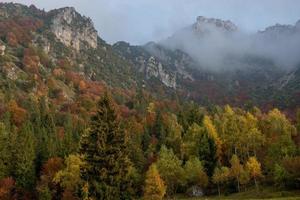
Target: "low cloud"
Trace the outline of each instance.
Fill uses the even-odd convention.
[[[196,32],[192,27],[188,27],[176,33],[171,37],[160,42],[166,47],[172,49],[180,49],[184,51],[194,58],[199,63],[200,67],[213,70],[242,68],[248,65],[242,60],[250,56],[268,60],[274,62],[275,65],[284,69],[289,70],[300,63],[300,27],[292,26],[278,26],[271,30],[265,32],[249,33],[242,31],[224,31],[224,29],[209,25],[203,25],[202,30]]]

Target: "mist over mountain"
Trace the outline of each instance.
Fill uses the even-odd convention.
[[[299,53],[300,51],[300,20],[294,25],[277,25],[266,28],[264,31],[260,31],[256,33],[248,33],[238,28],[235,24],[230,21],[226,21],[219,19],[201,17],[197,18],[196,23],[180,30],[168,38],[158,43],[169,49],[179,49],[184,51],[193,57],[199,64],[201,68],[212,70],[228,70],[244,68],[248,66],[243,60],[249,56],[267,59],[279,66],[285,70],[291,70],[300,63]]]
[[[240,199],[298,199],[300,186],[300,94],[299,35],[300,21],[293,25],[276,25],[259,32],[251,34],[243,31],[232,22],[212,18],[198,17],[197,22],[175,33],[170,37],[160,42],[149,42],[144,45],[133,45],[124,40],[111,45],[102,38],[102,29],[96,29],[93,20],[81,14],[73,7],[65,7],[47,11],[31,6],[13,3],[0,3],[0,200],[34,200],[97,199],[101,200],[134,199],[154,200],[175,199],[193,199],[200,197],[212,199],[229,198]],[[138,26],[141,33],[148,30]]]

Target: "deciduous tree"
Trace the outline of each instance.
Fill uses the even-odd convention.
[[[162,180],[155,164],[152,164],[146,174],[145,187],[144,196],[144,200],[162,200],[166,192],[166,187],[163,180]]]

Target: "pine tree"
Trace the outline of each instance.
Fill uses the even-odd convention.
[[[207,173],[208,176],[212,176],[212,175],[217,164],[218,159],[217,158],[217,147],[216,147],[214,139],[210,138],[208,134],[205,131],[201,136],[200,140],[198,144],[199,148],[198,154],[199,156],[199,161],[200,159],[203,163],[204,168],[206,169]]]
[[[16,152],[14,161],[15,167],[14,174],[16,178],[16,182],[18,186],[25,188],[30,189],[32,188],[35,182],[36,176],[35,171],[35,167],[36,151],[35,153],[36,146],[36,142],[33,134],[33,130],[32,125],[28,122],[23,125],[23,126],[21,130],[18,134],[16,142]]]
[[[166,192],[166,187],[162,179],[161,178],[159,173],[155,164],[154,164],[152,165],[151,165],[148,171],[147,171],[145,183],[144,200],[162,200]]]
[[[126,191],[128,183],[127,175],[130,165],[127,153],[125,133],[120,127],[117,117],[110,98],[109,98],[107,94],[99,101],[97,112],[91,119],[90,129],[82,136],[80,151],[83,156],[83,159],[86,165],[81,171],[83,180],[89,183],[89,193],[92,198],[109,200],[112,199],[124,199],[126,195]]]
[[[9,165],[11,161],[11,154],[9,150],[9,146],[8,144],[10,137],[9,139],[9,134],[6,130],[5,125],[2,123],[0,123],[0,179],[4,178],[8,176],[9,176],[10,170]]]

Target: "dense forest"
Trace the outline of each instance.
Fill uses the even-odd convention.
[[[53,16],[75,11],[67,9],[44,12],[32,6],[28,7],[17,4],[0,4],[0,200],[32,199],[49,200],[143,199],[148,200],[157,200],[174,197],[179,194],[187,195],[226,195],[253,189],[258,192],[265,187],[271,187],[280,190],[300,190],[300,110],[294,105],[298,105],[297,99],[290,98],[291,103],[288,109],[278,109],[270,102],[266,108],[261,104],[249,103],[241,94],[233,104],[214,104],[213,101],[197,102],[187,98],[178,90],[172,90],[153,77],[148,80],[143,78],[126,58],[118,55],[112,47],[98,37],[96,49],[89,48],[85,41],[79,51],[64,44],[56,38],[50,27]],[[217,90],[208,84],[201,84],[210,95],[199,92],[196,95],[212,96],[220,101]],[[82,28],[82,24],[71,24],[78,29]],[[82,20],[80,14],[72,14]]]
[[[84,120],[68,112],[56,113],[51,111],[54,105],[48,104],[43,97],[36,102],[30,100],[22,103],[27,106],[23,109],[13,100],[8,102],[6,111],[1,115],[0,156],[1,160],[0,165],[1,170],[0,195],[1,199],[34,199],[127,199],[143,197],[147,199],[161,199],[165,196],[171,196],[177,193],[184,193],[198,186],[205,194],[230,193],[243,191],[250,187],[260,188],[265,185],[289,189],[299,189],[300,148],[298,132],[300,128],[300,111],[296,122],[292,122],[282,113],[277,108],[263,114],[257,107],[247,111],[237,108],[233,108],[228,105],[224,107],[213,107],[207,110],[193,103],[178,104],[173,102],[150,101],[139,96],[131,104],[132,109],[126,115],[109,95],[105,94],[95,106],[91,119]]]

